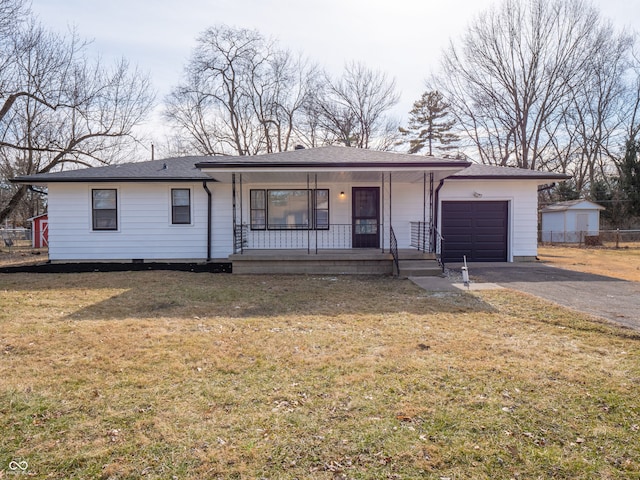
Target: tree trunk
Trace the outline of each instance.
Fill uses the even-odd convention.
[[[0,225],[4,222],[15,209],[22,200],[26,194],[27,190],[27,185],[20,185],[19,189],[15,192],[6,206],[0,212]]]

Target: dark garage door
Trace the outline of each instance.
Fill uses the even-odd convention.
[[[443,258],[445,262],[461,262],[466,254],[467,261],[484,262],[507,262],[508,216],[508,202],[496,201],[447,201],[442,203],[442,235],[444,239],[443,246]]]

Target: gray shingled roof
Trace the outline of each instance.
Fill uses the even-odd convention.
[[[564,174],[531,170],[518,168],[477,164],[472,164],[471,166],[452,175],[447,179],[533,179],[554,180],[559,181],[568,179],[571,177]]]
[[[464,168],[469,162],[441,158],[336,146],[328,146],[310,149],[302,149],[256,156],[193,156],[81,169],[16,177],[13,181],[17,183],[84,182],[105,182],[114,181],[123,182],[146,181],[191,181],[214,180],[200,169],[235,168],[239,169],[263,166],[268,167],[280,167],[284,170],[293,166],[314,167],[342,167],[346,170],[360,166],[421,168],[440,167]],[[473,164],[447,178],[454,179],[513,179],[517,178],[534,179],[562,180],[570,178],[566,175],[521,169]]]
[[[196,165],[202,168],[241,168],[261,166],[281,166],[285,168],[291,166],[303,166],[334,167],[338,166],[355,167],[362,165],[371,165],[422,166],[463,167],[470,164],[466,161],[423,156],[392,152],[336,146],[325,146],[316,148],[291,150],[290,151],[252,156],[209,157]]]
[[[184,181],[213,180],[210,176],[195,167],[196,162],[205,160],[210,157],[182,157],[151,161],[121,164],[101,167],[85,168],[52,173],[45,173],[18,177],[12,180],[18,183],[80,182],[123,181]]]
[[[565,211],[571,209],[571,208],[584,203],[585,205],[583,209],[590,209],[605,210],[606,208],[596,203],[583,199],[559,202],[552,204],[548,205],[541,210],[542,213],[551,212],[556,212]]]

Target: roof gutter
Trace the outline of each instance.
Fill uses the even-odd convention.
[[[556,185],[555,181],[554,183],[540,186],[539,185],[537,190],[539,193],[541,192],[553,189]]]
[[[533,173],[535,174],[517,175],[501,174],[473,175],[457,174],[450,177],[451,180],[477,180],[481,179],[488,180],[504,179],[509,180],[542,180],[563,181],[571,178],[570,176],[566,175],[555,174],[554,176],[550,176],[544,173]]]
[[[215,179],[206,180],[201,177],[193,178],[150,178],[146,177],[138,178],[133,177],[127,178],[118,177],[104,178],[81,177],[45,178],[39,178],[17,177],[9,180],[10,183],[21,184],[42,185],[52,183],[148,183],[173,182],[171,183],[183,182],[216,181]]]
[[[207,219],[207,262],[211,262],[212,240],[212,193],[208,187],[207,180],[203,180],[203,187],[208,196],[207,209],[208,214]]]
[[[434,200],[434,206],[433,219],[434,231],[438,231],[439,206],[439,195],[440,191],[444,184],[446,177],[441,179],[438,186],[435,191]],[[434,234],[432,241],[435,243],[431,246],[435,252],[435,247],[436,239]]]
[[[38,189],[33,186],[33,184],[29,184],[28,187],[29,190],[37,194],[44,195],[48,195],[48,192],[43,190]]]

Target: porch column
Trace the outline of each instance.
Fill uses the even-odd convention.
[[[427,190],[426,183],[427,185],[426,176],[426,170],[423,174],[423,211],[422,226],[419,232],[419,240],[421,236],[421,241],[418,242],[418,249],[422,251],[426,251],[426,216],[427,202],[426,198],[427,194]]]
[[[243,225],[242,202],[242,174],[239,175],[239,183],[240,197],[239,201],[240,205],[240,220],[238,224],[238,215],[237,211],[238,205],[238,198],[236,178],[236,174],[232,172],[232,207],[233,229],[233,253],[238,253],[238,251],[242,254],[244,250],[244,230]]]
[[[434,173],[430,171],[429,188],[429,210],[431,218],[430,219],[430,229],[429,227],[430,235],[430,240],[429,238],[430,245],[434,245],[433,246],[432,250],[435,251],[435,242],[434,222],[433,217],[434,219]]]
[[[237,225],[236,212],[236,177],[234,172],[232,175],[232,211],[233,245],[233,254],[237,253],[238,239]]]
[[[310,209],[311,203],[310,180],[309,173],[307,173],[307,211],[309,216],[308,220],[307,237],[307,254],[310,254],[310,228],[312,227],[313,217],[313,212],[311,208]]]
[[[239,190],[240,216],[241,239],[242,241],[241,246],[241,250],[243,253],[245,241],[244,237],[245,229],[244,231],[243,208],[243,176],[240,172],[239,179]]]
[[[384,172],[381,172],[380,203],[381,203],[380,208],[380,221],[379,230],[378,234],[380,238],[380,242],[381,250],[384,254],[384,237],[385,233],[384,232],[385,204],[384,199],[385,195],[385,191],[384,187],[385,183],[385,176]]]
[[[318,252],[318,224],[316,216],[317,214],[316,210],[317,206],[317,196],[318,186],[317,173],[314,173],[314,184],[313,203],[312,201],[313,206],[313,210],[314,214],[313,223],[315,235],[315,254],[319,253]]]

